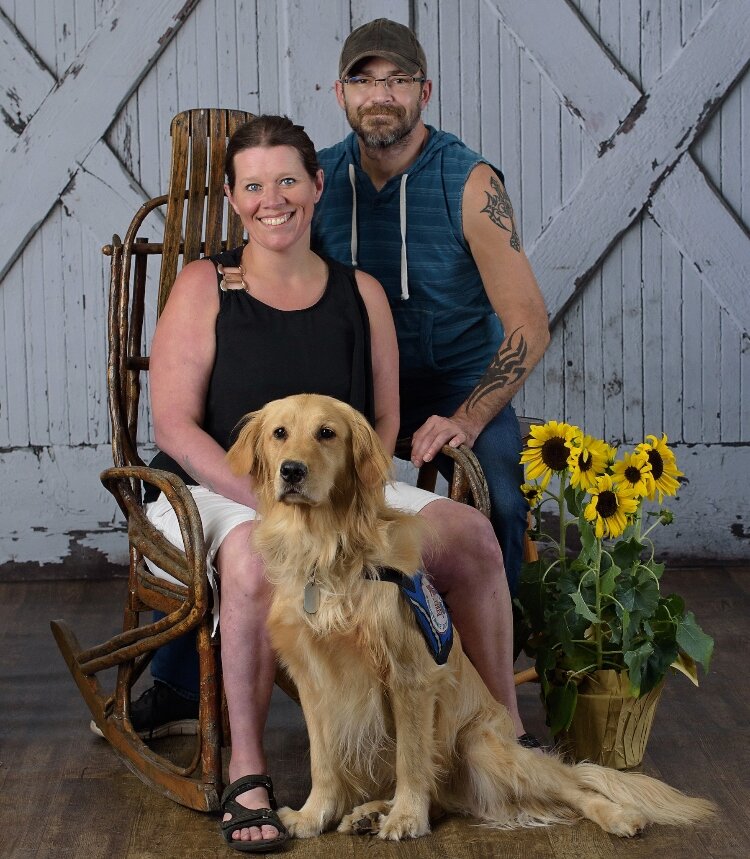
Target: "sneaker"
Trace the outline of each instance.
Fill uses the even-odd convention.
[[[197,735],[198,702],[190,700],[175,692],[168,686],[155,680],[153,686],[144,691],[138,699],[132,702],[130,710],[131,721],[134,731],[143,739],[148,739],[182,735]],[[103,734],[92,719],[90,726],[91,731],[102,738]]]

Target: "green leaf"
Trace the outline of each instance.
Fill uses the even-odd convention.
[[[688,612],[678,625],[676,639],[680,648],[696,661],[701,663],[706,671],[708,671],[714,645],[713,639],[701,630],[692,611]]]
[[[641,686],[645,678],[646,667],[648,659],[653,651],[653,645],[649,642],[644,642],[637,650],[625,652],[623,659],[629,670],[630,688],[631,694],[637,697],[640,695]]]
[[[613,565],[601,576],[600,583],[600,589],[602,594],[608,596],[612,595],[614,592],[617,578],[622,571],[618,566]]]
[[[616,596],[626,610],[640,622],[651,617],[654,613],[659,603],[659,585],[646,571],[642,570],[637,576],[628,576],[617,591]]]
[[[578,519],[579,532],[581,540],[582,548],[580,559],[586,562],[594,560],[597,554],[597,543],[592,526],[581,514]]]
[[[640,689],[640,696],[645,695],[661,682],[671,665],[677,657],[678,649],[675,642],[666,641],[662,643],[654,642],[654,648],[647,661],[642,674]]]
[[[675,623],[677,619],[681,619],[685,611],[685,606],[684,601],[679,595],[672,594],[661,598],[660,603],[670,615]]]
[[[597,623],[598,619],[583,599],[580,592],[575,592],[570,595],[575,605],[576,613],[582,616],[592,622]]]
[[[646,565],[648,569],[653,573],[657,580],[660,580],[664,571],[665,567],[665,563],[658,563],[651,561]]]
[[[626,540],[620,540],[615,546],[613,552],[613,558],[616,564],[625,570],[631,568],[636,564],[640,558],[645,546],[633,538]]]
[[[632,624],[629,610],[623,610],[621,619],[622,629],[622,642],[621,644],[623,652],[631,650],[633,638],[637,632],[637,624]]]
[[[554,685],[545,699],[545,705],[547,713],[547,723],[553,736],[570,727],[577,702],[578,690],[576,684],[570,681],[562,686]]]
[[[564,496],[569,514],[576,518],[580,516],[582,512],[581,500],[582,500],[583,493],[570,485],[565,489]]]

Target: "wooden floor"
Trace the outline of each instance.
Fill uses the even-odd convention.
[[[1,582],[0,590],[0,856],[15,859],[74,857],[78,859],[156,857],[188,859],[234,855],[220,840],[215,817],[190,811],[155,795],[126,770],[106,744],[89,733],[87,711],[54,644],[48,625],[49,618],[64,617],[71,622],[85,647],[116,631],[125,580],[110,580]],[[331,834],[318,839],[292,842],[287,852],[296,857],[402,857],[406,859],[483,859],[487,857],[608,857],[676,859],[745,859],[750,856],[750,685],[750,567],[674,571],[665,575],[665,589],[679,590],[717,644],[712,670],[698,690],[680,676],[668,681],[656,719],[644,770],[684,790],[713,799],[721,809],[714,823],[688,832],[654,827],[641,837],[625,841],[606,834],[590,823],[509,832],[488,830],[462,818],[439,823],[430,837],[398,844]],[[285,804],[302,803],[309,783],[305,729],[298,708],[280,694],[274,704],[266,740],[278,793]],[[535,687],[527,685],[521,691],[521,707],[528,729],[543,735],[545,730]]]

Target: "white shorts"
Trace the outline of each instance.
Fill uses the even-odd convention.
[[[187,486],[194,499],[202,522],[206,552],[206,572],[213,594],[214,633],[218,625],[219,615],[219,598],[214,560],[225,537],[236,527],[242,523],[255,520],[257,516],[256,510],[226,498],[200,485]],[[385,494],[386,502],[390,507],[412,513],[418,513],[431,502],[444,497],[403,482],[398,481],[386,485]],[[176,515],[165,495],[161,493],[156,500],[145,505],[144,512],[151,523],[174,545],[183,550],[184,545]],[[147,558],[146,562],[150,571],[157,577],[177,584],[181,583]]]

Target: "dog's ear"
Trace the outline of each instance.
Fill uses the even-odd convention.
[[[226,456],[230,468],[233,473],[239,476],[247,475],[252,473],[257,477],[259,472],[262,468],[262,448],[261,441],[262,421],[257,411],[244,416],[239,425],[241,429],[236,439],[230,448]]]
[[[359,412],[354,411],[351,422],[352,442],[352,450],[355,469],[360,482],[367,488],[374,488],[384,484],[390,477],[392,464],[383,447],[381,441],[368,422]]]

